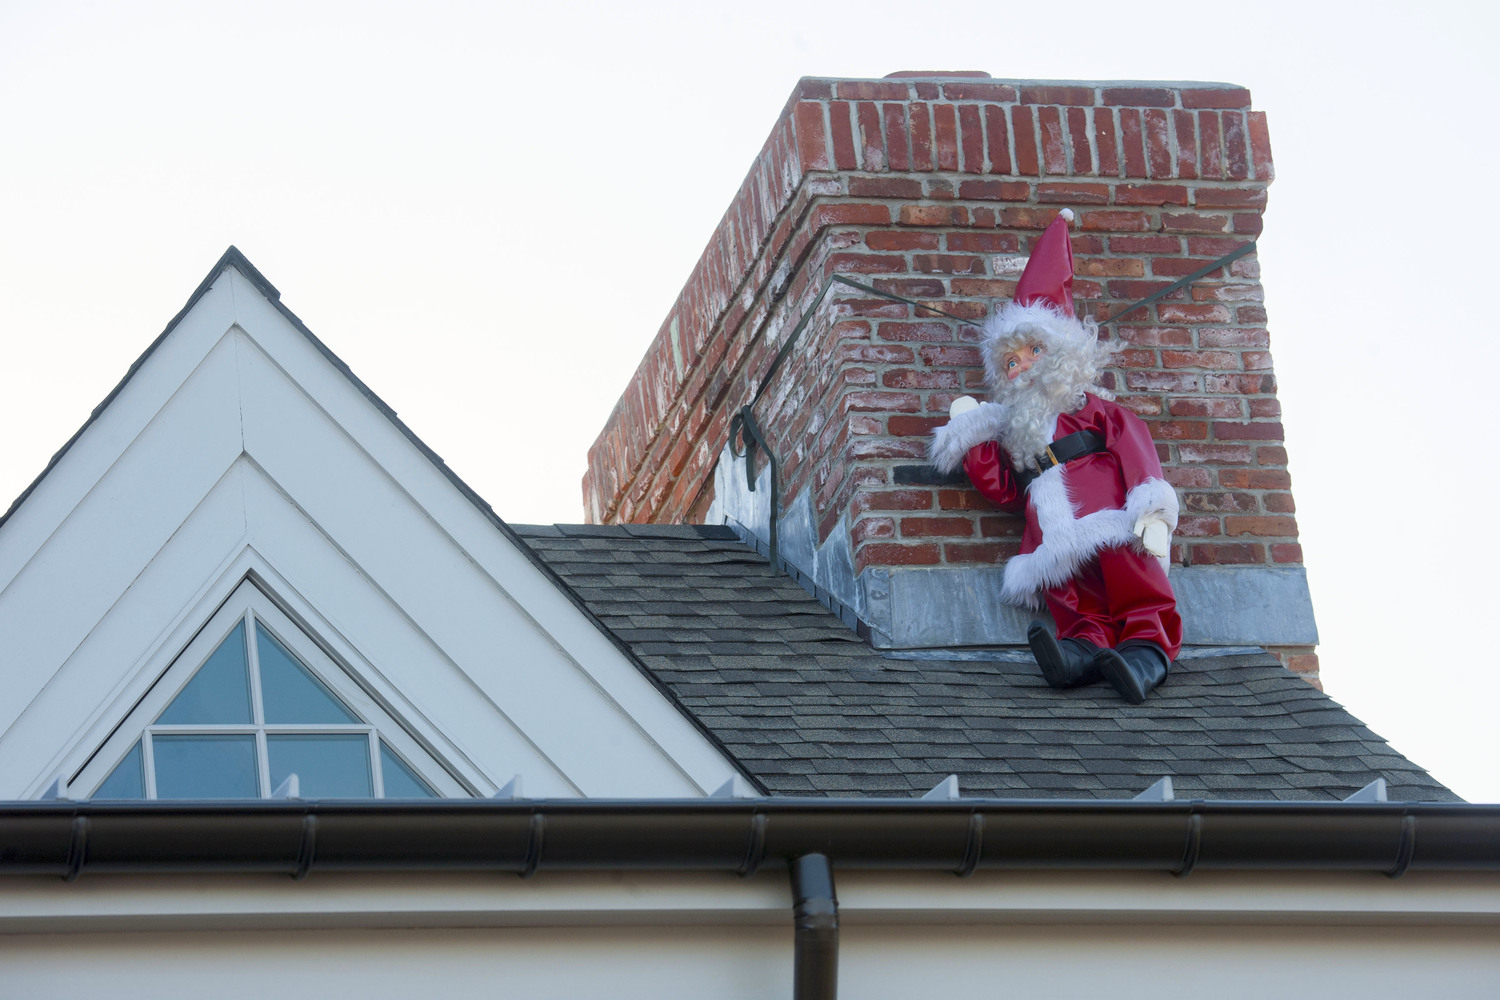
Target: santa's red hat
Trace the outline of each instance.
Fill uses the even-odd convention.
[[[1022,306],[1045,302],[1068,317],[1075,316],[1072,299],[1072,288],[1074,269],[1069,232],[1069,225],[1075,217],[1071,209],[1064,208],[1046,229],[1036,243],[1018,284],[1014,296],[1015,303]]]

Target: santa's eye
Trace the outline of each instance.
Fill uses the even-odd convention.
[[[1011,369],[1017,367],[1019,364],[1018,360],[1014,358],[1011,358],[1006,361],[1006,368]]]
[[[1033,356],[1037,356],[1041,354],[1043,350],[1042,346],[1037,345],[1033,345],[1032,350]]]

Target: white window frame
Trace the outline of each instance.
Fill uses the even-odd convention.
[[[374,798],[385,796],[380,742],[443,798],[468,798],[473,792],[356,680],[356,672],[338,662],[249,578],[241,582],[160,675],[69,784],[70,789],[88,789],[87,795],[73,794],[79,798],[90,797],[140,741],[146,799],[156,798],[154,758],[151,736],[174,734],[255,735],[260,799],[272,795],[266,736],[288,734],[364,734],[369,742]],[[219,647],[242,622],[245,630],[252,699],[252,724],[157,726],[154,722]],[[268,724],[264,722],[255,631],[257,623],[286,648],[363,723],[331,724]]]

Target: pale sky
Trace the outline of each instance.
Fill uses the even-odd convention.
[[[1488,186],[1500,156],[1492,104],[1500,77],[1494,4],[1272,3],[1165,8],[1074,1],[1057,22],[1039,5],[814,4],[367,2],[0,2],[0,510],[25,488],[172,317],[227,246],[236,244],[281,291],[285,303],[502,515],[514,523],[579,521],[585,455],[800,76],[877,77],[902,69],[972,69],[1009,79],[1226,81],[1248,86],[1268,118],[1277,172],[1259,253],[1326,690],[1409,757],[1471,801],[1500,801],[1497,655],[1476,625],[1500,607],[1499,544],[1477,506],[1498,492],[1490,423],[1499,344],[1487,278],[1500,203]]]

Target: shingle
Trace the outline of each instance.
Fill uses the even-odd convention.
[[[1102,686],[1065,691],[1049,689],[1024,658],[984,660],[896,659],[872,649],[795,581],[773,570],[726,527],[683,525],[521,525],[512,528],[727,750],[774,795],[921,795],[949,773],[958,773],[963,794],[1012,798],[1129,797],[1169,774],[1180,797],[1298,800],[1340,798],[1383,775],[1394,799],[1452,801],[1457,797],[1391,748],[1338,704],[1262,654],[1204,655],[1182,661],[1145,706],[1127,706]]]

